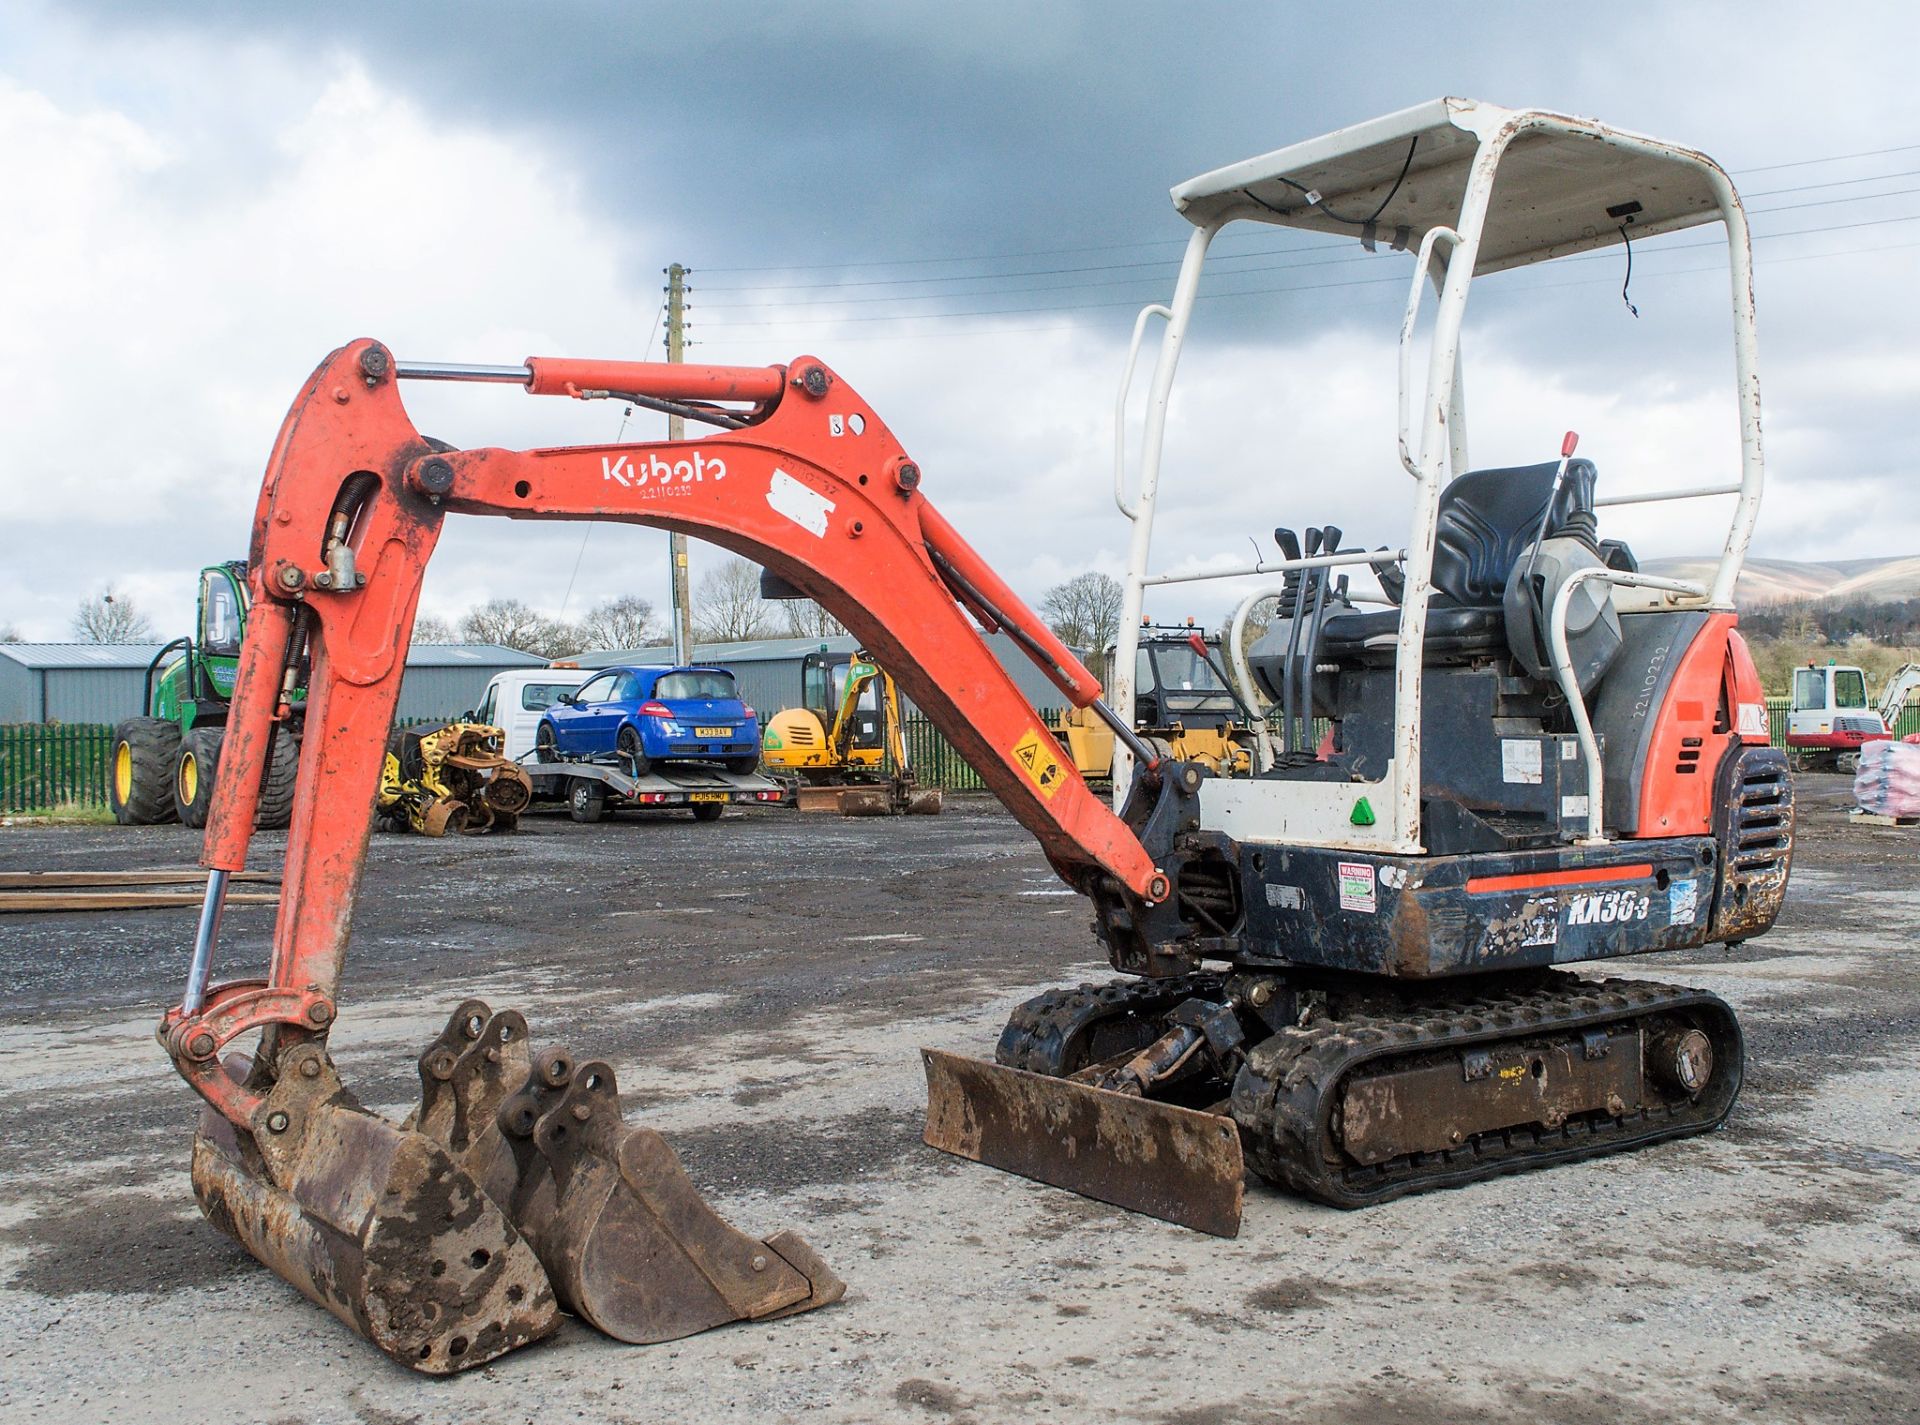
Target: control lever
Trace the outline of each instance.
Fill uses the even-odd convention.
[[[1292,670],[1300,628],[1300,603],[1304,582],[1301,569],[1289,568],[1285,573],[1279,603],[1280,613],[1290,621],[1282,678],[1283,752],[1292,751],[1293,724],[1293,689]],[[1282,528],[1275,531],[1275,540],[1285,560],[1293,561],[1301,558],[1301,546],[1294,530]]]
[[[1307,704],[1308,690],[1306,681],[1299,676],[1302,663],[1301,634],[1306,631],[1312,616],[1314,594],[1319,582],[1319,569],[1305,569],[1302,574],[1293,627],[1290,631],[1287,676],[1290,710],[1288,716],[1288,752],[1307,751],[1306,745],[1311,736],[1311,706]],[[1306,529],[1302,552],[1305,558],[1316,558],[1322,551],[1323,531],[1316,527]],[[1296,738],[1293,719],[1299,717],[1299,730]]]
[[[1323,567],[1315,570],[1313,608],[1300,670],[1302,717],[1303,749],[1312,753],[1313,719],[1312,685],[1317,666],[1318,650],[1327,609],[1327,593],[1333,577],[1331,568]],[[1338,527],[1328,526],[1322,531],[1321,554],[1336,554],[1343,533]]]

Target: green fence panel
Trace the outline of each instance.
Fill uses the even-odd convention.
[[[71,805],[100,806],[107,805],[107,777],[112,748],[112,726],[80,724],[68,725],[16,724],[0,726],[0,812],[15,813],[33,809]]]

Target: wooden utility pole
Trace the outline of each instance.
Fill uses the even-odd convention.
[[[691,663],[693,656],[693,646],[688,567],[688,541],[682,533],[671,533],[670,538],[671,585],[671,632],[674,661],[678,664]],[[667,267],[666,353],[668,362],[684,362],[685,301],[687,268],[677,263]],[[684,418],[671,414],[668,418],[668,439],[678,440],[684,437]]]

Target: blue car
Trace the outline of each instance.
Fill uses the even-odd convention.
[[[722,667],[614,667],[602,671],[547,709],[536,731],[536,748],[542,760],[553,756],[581,758],[618,755],[637,777],[647,775],[657,763],[680,761],[718,762],[732,772],[751,773],[760,761],[760,730],[754,710],[741,701],[733,675]]]

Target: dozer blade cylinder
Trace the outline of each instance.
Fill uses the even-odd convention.
[[[265,1265],[394,1359],[423,1373],[446,1374],[475,1366],[552,1332],[560,1320],[550,1282],[530,1247],[497,1207],[430,1137],[394,1126],[351,1104],[318,1046],[301,1046],[282,1061],[296,1075],[270,1092],[253,1135],[240,1130],[211,1108],[204,1110],[192,1157],[192,1185],[204,1215]],[[323,1067],[310,1077],[301,1072],[305,1055]]]
[[[931,1049],[922,1050],[929,1091],[924,1142],[942,1151],[1217,1236],[1238,1235],[1245,1174],[1239,1130],[1231,1118],[1121,1094],[1064,1079],[1029,1073]]]

